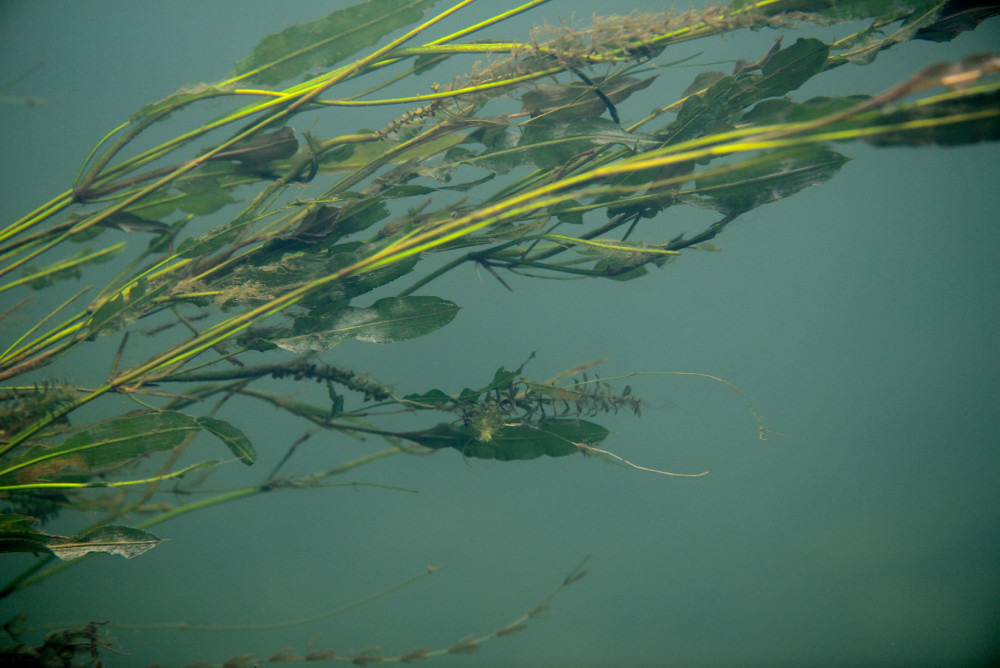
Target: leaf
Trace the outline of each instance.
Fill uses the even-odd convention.
[[[82,275],[81,267],[110,261],[124,249],[124,244],[120,243],[93,253],[90,246],[69,257],[40,269],[33,267],[23,267],[22,272],[23,278],[13,284],[28,282],[31,289],[38,290],[48,287],[57,282],[73,278],[79,279]]]
[[[176,183],[177,187],[184,194],[173,199],[172,203],[185,212],[197,215],[208,215],[235,201],[229,193],[229,189],[221,185],[220,180],[224,175],[217,177],[211,176],[195,179],[181,180]]]
[[[260,166],[272,161],[285,159],[294,155],[298,149],[298,142],[292,129],[286,126],[271,132],[261,132],[233,144],[227,149],[213,156],[210,160],[236,160],[250,166]]]
[[[760,74],[749,72],[733,76],[725,76],[714,83],[702,95],[693,95],[687,98],[678,113],[678,118],[663,134],[666,143],[673,144],[699,137],[722,128],[728,128],[739,122],[742,110],[763,99],[780,96],[798,88],[823,69],[827,61],[829,49],[821,40],[800,38],[792,45],[781,50],[766,59]]]
[[[48,551],[47,544],[51,536],[34,528],[37,522],[35,518],[23,515],[10,513],[0,514],[0,553],[15,552],[29,552],[37,554]]]
[[[832,177],[849,159],[839,153],[822,147],[804,147],[794,149],[768,152],[739,164],[731,172],[697,179],[697,198],[687,198],[693,204],[708,202],[711,207],[726,214],[746,212],[763,204],[787,197],[807,187],[821,183]]]
[[[73,536],[58,536],[35,529],[36,519],[28,516],[13,514],[1,514],[0,519],[0,552],[29,552],[36,553],[50,552],[64,560],[71,560],[92,552],[104,552],[130,558],[137,556],[163,542],[158,537],[144,530],[120,526],[106,526],[94,528]]]
[[[1000,5],[994,0],[977,1],[973,0],[952,0],[944,4],[936,20],[931,25],[922,25],[915,35],[917,39],[940,42],[949,41],[962,32],[973,30],[984,20],[1000,13]]]
[[[992,92],[923,105],[914,105],[890,111],[871,126],[889,126],[889,131],[864,137],[869,143],[879,146],[915,146],[931,144],[950,146],[1000,140],[1000,93]]]
[[[535,459],[544,455],[555,457],[567,456],[579,451],[576,442],[594,446],[603,441],[609,432],[599,425],[583,420],[559,419],[545,419],[536,424],[524,423],[500,427],[489,440],[477,440],[478,432],[470,428],[441,423],[428,430],[403,434],[404,437],[432,449],[450,447],[459,450],[464,456],[482,459],[493,459],[506,461]]]
[[[528,161],[542,168],[560,167],[574,156],[598,146],[608,144],[621,144],[634,151],[642,145],[649,149],[660,144],[649,135],[627,132],[611,120],[595,117],[570,122],[552,121],[546,117],[533,122],[526,127],[517,148],[519,162]]]
[[[533,117],[543,115],[549,121],[565,121],[597,117],[606,111],[607,105],[596,93],[593,87],[582,83],[575,83],[554,87],[539,87],[522,94],[522,109]],[[607,80],[603,77],[594,77],[593,82],[609,102],[613,104],[623,101],[633,93],[648,87],[656,77],[641,79],[618,75]]]
[[[390,343],[415,338],[435,330],[447,324],[455,317],[459,308],[454,302],[430,296],[418,297],[411,296],[382,298],[368,308],[345,307],[327,318],[308,316],[297,318],[294,330],[297,335],[274,339],[273,343],[284,349],[297,353],[325,351],[350,338],[373,343]]]
[[[183,88],[160,101],[143,106],[130,117],[131,122],[137,124],[144,121],[165,120],[173,112],[196,101],[213,97],[230,95],[232,91],[232,86],[219,86],[203,83]]]
[[[141,554],[154,547],[163,541],[152,534],[141,529],[119,526],[101,526],[67,538],[59,537],[51,539],[47,546],[50,551],[63,560],[72,560],[93,552],[101,552],[118,555],[127,558],[132,558]]]
[[[228,78],[250,75],[245,80],[266,84],[277,84],[301,75],[310,67],[328,68],[376,42],[388,33],[416,22],[436,0],[368,0],[346,8],[339,9],[320,19],[291,26],[280,32],[269,35],[262,40],[247,57],[237,63]]]
[[[256,456],[255,451],[248,439],[240,430],[228,422],[210,417],[200,417],[196,419],[199,426],[223,441],[236,457],[246,465],[251,465],[255,462]]]
[[[407,408],[419,410],[439,410],[443,411],[450,410],[455,400],[440,389],[433,389],[421,394],[412,394],[404,396],[402,401]]]
[[[761,69],[762,76],[756,92],[749,97],[758,99],[783,95],[798,88],[825,68],[830,48],[820,40],[811,38],[798,38],[794,44],[780,50],[767,60]]]
[[[122,464],[152,453],[170,450],[198,431],[206,429],[220,438],[246,463],[253,463],[253,451],[244,437],[241,443],[239,431],[219,420],[192,417],[178,412],[165,410],[112,419],[97,423],[71,436],[59,445],[52,447],[39,446],[32,448],[22,456],[4,463],[4,470],[0,472],[0,485],[27,484],[38,480],[51,481],[70,477],[87,479],[111,467]]]

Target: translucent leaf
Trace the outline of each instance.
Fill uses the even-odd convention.
[[[173,112],[198,100],[231,94],[232,87],[211,85],[203,83],[184,88],[158,102],[149,104],[142,107],[131,116],[131,120],[134,124],[147,119],[164,120]]]
[[[286,126],[274,131],[255,134],[246,139],[235,143],[226,150],[214,155],[211,160],[236,160],[251,166],[259,166],[275,160],[287,159],[298,151],[298,142],[292,129]]]
[[[173,203],[180,209],[188,213],[199,215],[207,215],[215,212],[227,205],[236,201],[229,194],[228,188],[222,186],[218,178],[204,178],[179,181],[177,185],[183,194],[173,199]]]
[[[124,244],[119,244],[94,253],[90,246],[69,257],[40,269],[35,267],[26,267],[22,268],[23,281],[27,282],[32,289],[37,290],[48,287],[57,282],[73,278],[78,279],[82,276],[82,266],[103,263],[109,261],[118,255],[124,249]]]
[[[104,526],[95,528],[68,538],[54,537],[48,544],[48,549],[62,560],[72,560],[93,552],[102,552],[130,558],[140,555],[163,541],[152,534],[140,529],[118,526]]]
[[[597,95],[594,88],[584,83],[580,82],[556,87],[540,87],[522,94],[522,108],[534,117],[544,114],[546,119],[552,121],[557,120],[564,121],[599,116],[607,110],[607,105],[604,99]],[[594,77],[593,82],[609,102],[616,104],[624,100],[633,93],[648,87],[656,77],[641,79],[624,76],[618,76],[606,81],[604,77]]]
[[[339,9],[320,19],[291,26],[280,32],[269,35],[258,44],[249,56],[236,64],[229,79],[253,72],[246,80],[264,84],[277,84],[300,75],[312,67],[327,68],[372,45],[388,33],[416,22],[436,0],[368,0],[344,9]]]
[[[456,315],[459,308],[454,302],[434,297],[384,297],[368,308],[345,307],[329,318],[303,317],[297,319],[295,329],[298,335],[272,340],[279,347],[296,353],[317,352],[327,350],[343,341],[351,338],[374,343],[390,343],[415,338],[435,330],[449,323]]]

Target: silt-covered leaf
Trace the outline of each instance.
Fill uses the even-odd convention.
[[[280,347],[295,353],[318,352],[327,350],[347,339],[354,339],[375,343],[390,343],[415,338],[435,330],[449,323],[457,314],[459,307],[451,301],[429,296],[385,297],[367,308],[345,307],[328,317],[305,316],[296,319],[294,335],[278,338],[272,341]]]
[[[101,526],[70,537],[55,537],[48,542],[47,549],[63,560],[72,560],[93,552],[101,552],[118,555],[127,558],[135,557],[154,547],[163,541],[152,534],[141,529],[119,526]]]
[[[163,541],[145,530],[119,526],[107,526],[97,527],[72,536],[62,536],[46,533],[35,528],[36,519],[28,516],[8,513],[0,515],[0,553],[9,552],[52,553],[64,560],[71,560],[92,552],[104,552],[130,558],[140,555]]]
[[[690,203],[705,205],[727,214],[746,212],[766,203],[787,197],[807,187],[829,180],[849,159],[837,152],[821,147],[804,147],[766,153],[757,158],[748,160],[735,166],[733,171],[697,179],[696,199],[689,199]]]

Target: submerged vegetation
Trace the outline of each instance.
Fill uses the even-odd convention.
[[[355,370],[332,349],[348,340],[387,344],[427,335],[453,321],[460,304],[426,293],[438,278],[463,265],[474,266],[509,288],[509,277],[635,280],[693,250],[712,250],[712,240],[745,213],[833,178],[847,159],[834,146],[850,140],[885,146],[954,145],[1000,138],[1000,55],[984,54],[923,69],[878,95],[795,99],[789,94],[829,69],[871,65],[882,51],[909,40],[946,41],[996,12],[990,3],[772,0],[677,12],[595,18],[589,26],[543,26],[512,42],[482,38],[506,18],[544,3],[536,0],[451,34],[436,34],[437,23],[472,0],[433,15],[434,0],[370,0],[268,36],[219,83],[195,85],[140,109],[98,143],[67,190],[0,230],[0,321],[10,341],[0,354],[0,551],[32,553],[36,561],[2,585],[11,601],[96,551],[136,558],[162,541],[150,528],[180,515],[269,491],[309,487],[386,456],[427,454],[448,447],[471,459],[523,460],[583,453],[648,471],[604,448],[610,432],[598,423],[607,413],[641,414],[642,403],[620,379],[602,379],[586,363],[547,381],[530,380],[525,364],[456,387],[405,394]],[[260,444],[238,424],[215,416],[231,400],[274,407],[301,426],[385,444],[366,456],[306,475],[283,474],[303,435],[271,471],[254,475],[249,485],[187,503],[173,492],[202,484],[214,468],[235,462],[252,467]],[[672,66],[670,45],[725,32],[850,24],[838,40],[778,39],[767,53],[748,54],[728,71],[701,70],[677,100],[655,95],[658,75]],[[39,666],[91,662],[111,647],[100,624],[59,631],[36,642],[20,620],[9,620],[7,654]],[[546,601],[499,630],[440,649],[419,649],[400,655],[277,652],[272,662],[347,660],[360,664],[472,652],[484,641],[519,631]],[[152,147],[140,149],[144,131],[209,100],[231,103],[223,114]],[[70,378],[68,365],[108,335],[120,342],[103,378]],[[663,236],[660,221],[684,205],[714,212],[714,222],[693,233]],[[96,264],[115,261],[120,269],[104,287],[67,294],[59,290]],[[46,316],[19,332],[12,316],[33,300],[49,298]],[[291,397],[288,381],[316,383],[326,390],[322,404]],[[332,114],[352,132],[333,136],[313,134],[314,118]],[[469,73],[429,88],[417,75],[447,68]],[[371,107],[395,112],[382,127],[364,128]],[[71,536],[53,534],[45,525],[55,519],[79,525]],[[139,337],[155,353],[127,365]],[[628,105],[639,94],[659,100],[648,113]],[[250,655],[224,665],[247,665],[269,659]],[[140,509],[152,514],[140,523],[125,521]],[[586,573],[578,566],[555,591]],[[96,523],[80,511],[102,511]]]

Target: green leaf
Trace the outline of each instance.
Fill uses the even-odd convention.
[[[855,95],[842,97],[815,97],[799,103],[786,98],[774,98],[761,101],[743,116],[743,122],[759,125],[779,124],[800,122],[813,120],[841,112],[855,106],[870,98],[862,95]]]
[[[404,437],[432,449],[450,447],[460,451],[464,456],[482,459],[493,459],[506,461],[535,459],[544,455],[555,457],[567,456],[580,451],[575,443],[584,443],[592,446],[601,443],[609,432],[599,425],[583,420],[559,419],[546,419],[534,424],[525,423],[500,427],[486,440],[479,440],[482,434],[471,428],[442,423],[424,431],[405,433]]]
[[[15,552],[29,552],[37,554],[48,551],[47,544],[51,536],[34,528],[37,522],[35,518],[23,515],[10,513],[0,514],[0,553]]]
[[[532,117],[543,115],[548,121],[566,121],[601,116],[607,109],[607,105],[591,86],[581,83],[574,83],[555,87],[540,87],[524,93],[521,98],[523,110],[530,113]],[[594,77],[593,82],[607,100],[614,104],[623,101],[633,93],[648,87],[656,77],[641,79],[624,76],[616,76],[607,80],[603,77]]]
[[[103,263],[109,261],[118,255],[124,248],[125,244],[121,243],[95,252],[89,247],[69,257],[40,269],[29,266],[22,269],[23,278],[16,283],[27,282],[31,289],[38,290],[48,287],[57,282],[73,278],[79,279],[82,275],[81,267],[88,265]]]
[[[792,45],[780,50],[767,60],[762,69],[762,76],[756,92],[750,96],[757,99],[783,95],[798,88],[815,75],[822,71],[826,64],[830,48],[820,40],[811,38],[800,38]]]
[[[419,410],[437,410],[446,411],[451,409],[455,402],[453,398],[441,390],[437,389],[433,389],[421,394],[414,394],[406,395],[402,400],[407,408]]]
[[[298,149],[298,142],[292,129],[288,126],[269,132],[261,132],[235,143],[225,150],[213,156],[210,160],[235,160],[249,166],[260,166],[272,161],[286,159],[294,155]]]
[[[874,126],[887,126],[890,130],[863,138],[870,143],[880,146],[915,146],[931,144],[950,146],[1000,140],[1000,93],[995,91],[951,100],[945,100],[927,105],[913,105],[893,110],[882,116]]]
[[[177,182],[178,188],[183,194],[172,199],[172,203],[184,212],[196,215],[207,215],[215,212],[227,205],[236,202],[229,193],[229,189],[223,186],[220,181],[223,175],[212,177],[207,176],[203,178],[182,180]]]
[[[822,147],[804,147],[768,152],[735,166],[733,171],[697,179],[696,198],[687,198],[692,204],[707,203],[718,211],[729,214],[748,211],[763,204],[787,197],[807,187],[821,183],[832,177],[849,159],[839,153]]]
[[[139,123],[144,121],[165,120],[170,114],[187,105],[199,100],[232,94],[233,87],[212,85],[202,83],[182,89],[158,102],[145,105],[133,114],[130,119],[132,123]]]
[[[41,480],[50,482],[71,477],[87,479],[104,472],[111,467],[135,460],[148,454],[169,450],[181,444],[185,438],[203,429],[208,430],[221,438],[246,463],[254,454],[248,443],[241,443],[235,429],[222,427],[223,421],[193,417],[174,411],[157,411],[113,419],[97,423],[69,437],[59,445],[52,447],[41,446],[32,448],[22,456],[6,462],[0,474],[0,485],[25,484]]]
[[[373,343],[391,343],[421,336],[448,324],[455,316],[460,308],[453,302],[431,296],[418,296],[382,298],[368,308],[345,307],[329,317],[304,316],[296,319],[295,335],[274,339],[273,343],[284,349],[297,353],[325,351],[350,338]]]
[[[949,41],[962,32],[973,30],[984,20],[1000,13],[1000,5],[994,0],[977,1],[973,0],[952,0],[943,5],[934,22],[928,25],[922,25],[915,35],[917,39],[940,42]]]
[[[627,132],[611,120],[597,117],[565,122],[550,120],[546,117],[533,122],[526,127],[517,148],[519,161],[528,161],[542,168],[552,168],[561,166],[574,156],[601,145],[610,144],[621,144],[633,151],[641,147],[652,148],[660,144],[649,135]]]
[[[436,0],[368,0],[344,9],[339,9],[320,19],[291,26],[280,32],[269,35],[259,43],[248,57],[238,62],[228,78],[251,74],[244,80],[265,84],[276,84],[297,77],[311,67],[327,68],[372,45],[388,33],[416,22]]]
[[[704,94],[688,97],[683,104],[676,120],[663,135],[666,142],[671,144],[689,140],[720,129],[732,127],[739,122],[742,110],[763,99],[780,96],[798,88],[825,67],[829,51],[827,45],[817,39],[798,39],[795,44],[780,50],[767,58],[759,74],[752,72],[723,77],[710,86]]]
[[[243,432],[228,422],[210,417],[198,417],[197,422],[200,427],[219,438],[232,452],[238,458],[246,465],[252,465],[256,458],[255,450]]]

